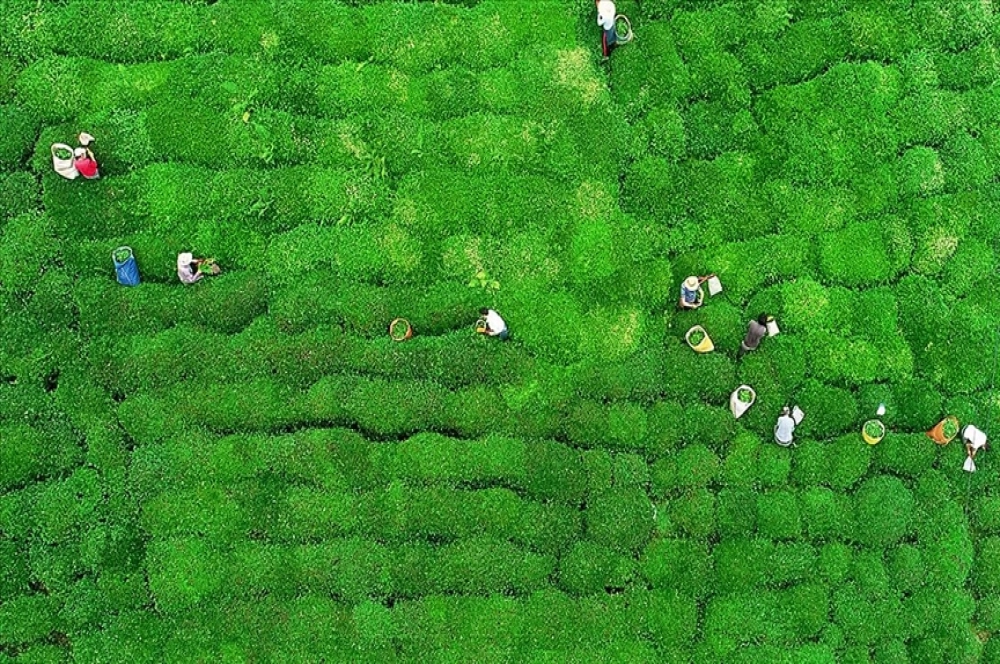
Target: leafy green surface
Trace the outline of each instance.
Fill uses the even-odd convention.
[[[636,37],[602,64],[592,3],[507,0],[447,2],[8,0],[0,23],[0,660],[108,662],[268,661],[987,662],[1000,658],[1000,496],[989,450],[964,474],[962,445],[937,446],[922,433],[951,413],[988,431],[999,415],[991,374],[1000,310],[997,258],[1000,134],[995,8],[974,0],[865,1],[621,0]],[[82,129],[94,135],[102,180],[68,182],[51,171],[50,143],[71,143]],[[713,273],[725,287],[696,311],[675,311],[683,276]],[[185,288],[174,273],[177,252],[217,257],[224,273]],[[772,314],[783,332],[737,360],[748,319]],[[794,402],[806,413],[790,451],[771,443],[776,414]],[[507,343],[469,333],[481,306],[497,309],[511,327]],[[120,245],[134,249],[143,285],[119,287],[109,254]],[[872,448],[856,432],[883,402],[887,436]],[[753,386],[759,403],[735,421],[727,401],[740,383]],[[696,324],[712,335],[716,353],[692,354],[683,334]],[[385,330],[402,316],[418,334],[395,344]]]

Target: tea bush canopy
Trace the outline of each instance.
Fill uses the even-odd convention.
[[[925,433],[950,414],[995,435],[1000,314],[1000,76],[997,9],[979,0],[619,0],[636,36],[604,60],[590,0],[379,0],[6,0],[0,21],[0,662],[717,662],[724,663],[1000,662],[1000,465],[988,447],[966,474],[962,441],[938,446]],[[68,181],[54,172],[50,147],[89,132],[102,179]],[[681,279],[715,273],[724,287],[695,311],[675,310]],[[186,288],[176,280],[177,253],[217,258],[224,273]],[[782,332],[742,359],[736,355],[749,320],[772,314]],[[775,416],[793,403],[806,412],[791,450],[773,444]],[[473,333],[480,308],[501,311],[512,337],[498,344]],[[111,252],[131,246],[142,278],[137,288],[117,284]],[[756,403],[736,421],[728,398],[742,383],[755,389]],[[886,436],[873,447],[860,434],[881,403]],[[709,333],[715,351],[697,355],[683,339],[694,325]],[[394,318],[409,321],[414,336],[396,343],[387,332]]]

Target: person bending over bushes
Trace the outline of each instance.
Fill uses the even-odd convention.
[[[604,58],[608,58],[612,50],[618,45],[618,37],[615,25],[616,7],[614,3],[610,0],[595,0],[595,4],[597,9],[597,23],[602,29],[602,54]]]
[[[85,147],[77,147],[74,151],[74,158],[73,165],[82,177],[86,179],[99,179],[100,176],[98,164],[95,159],[93,153],[85,143]]]
[[[767,325],[768,319],[766,314],[761,313],[756,320],[750,320],[746,335],[741,343],[737,357],[741,357],[746,353],[757,349],[761,340],[767,333]]]
[[[501,340],[507,340],[509,337],[509,332],[506,324],[504,320],[495,310],[483,308],[480,311],[481,318],[477,325],[476,332],[490,336],[497,337]]]
[[[177,271],[178,277],[183,284],[192,284],[197,282],[207,274],[214,275],[219,274],[221,270],[214,259],[195,259],[190,251],[178,254],[177,263]]]
[[[975,472],[976,468],[974,461],[975,456],[980,449],[984,449],[987,445],[987,437],[985,433],[972,424],[968,424],[962,431],[962,437],[965,444],[967,454],[967,458],[963,465],[963,469],[968,472]]]
[[[804,413],[796,406],[791,409],[785,405],[782,410],[774,429],[774,437],[777,444],[783,447],[787,447],[792,446],[794,440],[793,433],[796,426],[804,418]]]
[[[690,276],[685,279],[680,288],[680,295],[678,305],[679,309],[695,309],[701,306],[704,300],[704,291],[701,284],[709,277]]]

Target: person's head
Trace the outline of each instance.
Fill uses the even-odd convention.
[[[489,309],[487,308],[481,308],[479,311],[480,315],[484,316],[488,315],[489,311]]]
[[[87,153],[86,149],[82,147],[79,147],[74,150],[74,155],[76,158],[80,158],[84,157],[88,154]]]
[[[757,318],[757,322],[761,325],[766,325],[768,321],[767,314],[763,313],[761,313]]]
[[[194,262],[194,258],[192,253],[188,252],[178,254],[177,263],[178,267],[187,267]]]
[[[700,287],[700,282],[697,276],[690,276],[685,279],[684,283],[684,287],[688,290],[696,290]]]
[[[781,413],[784,417],[790,415],[791,410],[788,406],[784,406],[782,409]]]

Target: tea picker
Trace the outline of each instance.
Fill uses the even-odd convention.
[[[612,50],[620,44],[624,44],[632,41],[633,35],[630,22],[626,16],[616,14],[616,5],[610,0],[595,0],[597,12],[597,25],[602,28],[602,54],[605,59],[609,57]]]
[[[190,251],[178,254],[177,263],[177,271],[178,277],[183,284],[192,284],[197,282],[207,275],[217,275],[221,272],[221,268],[216,264],[215,259],[195,259]]]
[[[790,409],[786,406],[782,410],[774,429],[774,438],[776,443],[783,447],[788,447],[793,445],[794,439],[793,434],[796,427],[804,417],[804,413],[797,405]]]
[[[81,147],[73,148],[67,144],[55,143],[51,145],[50,150],[53,162],[53,167],[56,173],[67,179],[75,179],[82,176],[86,179],[100,179],[99,168],[93,153],[88,146],[95,140],[93,136],[83,131],[78,137]]]
[[[509,332],[506,323],[502,317],[494,310],[483,307],[480,311],[481,318],[476,322],[476,333],[498,338],[503,341],[509,339]]]
[[[757,349],[763,337],[769,334],[769,330],[768,323],[774,319],[769,317],[765,313],[761,313],[756,320],[749,321],[747,332],[740,346],[737,357],[741,357],[746,353]]]
[[[976,467],[974,461],[975,456],[980,449],[984,449],[987,445],[987,436],[983,431],[970,424],[965,427],[962,431],[962,438],[966,448],[967,457],[963,465],[963,470],[970,472],[976,472]]]
[[[695,309],[701,306],[704,300],[704,291],[701,285],[707,282],[709,289],[709,294],[713,296],[721,292],[722,290],[721,282],[715,274],[704,276],[688,276],[681,285],[678,306],[679,309]]]

